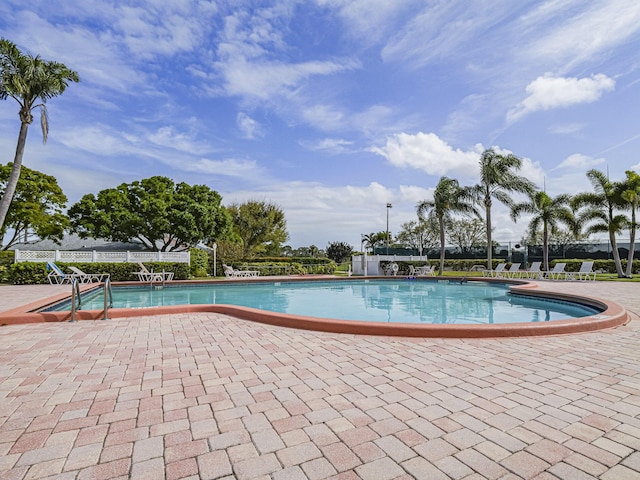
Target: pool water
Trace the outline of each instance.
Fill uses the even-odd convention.
[[[576,303],[510,293],[507,285],[476,281],[463,283],[448,281],[375,280],[362,280],[216,284],[156,286],[113,287],[113,308],[140,308],[158,306],[194,304],[228,304],[290,314],[324,318],[378,322],[436,324],[494,324],[548,321],[588,316],[600,313],[596,308]],[[103,310],[102,288],[82,295],[82,310]],[[70,310],[68,303],[58,306],[55,310]]]

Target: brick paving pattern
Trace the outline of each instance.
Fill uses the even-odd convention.
[[[218,314],[186,314],[77,323],[20,325],[0,327],[0,477],[4,479],[275,479],[561,479],[640,479],[640,471],[640,285],[597,282],[591,285],[542,282],[544,289],[586,291],[623,303],[635,318],[628,325],[611,330],[567,336],[485,339],[412,339],[316,333],[257,324]],[[9,287],[0,287],[0,310]]]

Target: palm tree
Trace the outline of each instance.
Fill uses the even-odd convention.
[[[494,198],[507,206],[512,207],[514,203],[509,193],[516,192],[528,194],[534,191],[534,184],[524,177],[518,176],[515,172],[521,169],[523,160],[512,154],[499,154],[492,149],[487,149],[482,154],[480,160],[480,183],[472,188],[485,209],[487,244],[487,268],[492,269],[492,225],[491,214],[492,202]]]
[[[622,267],[615,235],[623,230],[630,223],[626,216],[616,213],[616,209],[621,207],[623,203],[618,186],[613,182],[611,182],[605,173],[592,169],[586,174],[593,186],[595,192],[587,192],[576,195],[571,204],[577,208],[586,207],[586,210],[579,214],[579,223],[592,222],[585,230],[585,234],[589,235],[595,233],[608,232],[617,274],[621,278],[625,277]]]
[[[78,83],[79,79],[77,72],[71,70],[63,64],[52,61],[44,61],[40,57],[22,53],[15,44],[0,37],[0,99],[4,100],[10,97],[16,100],[20,104],[19,116],[21,124],[12,170],[0,202],[0,231],[3,225],[19,179],[26,140],[29,125],[33,122],[33,110],[39,107],[41,114],[41,125],[44,143],[46,143],[48,132],[46,101],[63,93],[71,80]],[[42,103],[36,104],[39,99]]]
[[[640,204],[640,175],[633,171],[629,170],[625,172],[626,174],[626,179],[618,184],[618,188],[621,190],[620,195],[623,200],[631,211],[630,232],[630,242],[626,270],[625,275],[631,278],[633,270],[633,262],[635,250],[635,240],[637,225],[636,216],[636,212]]]
[[[553,198],[543,191],[537,191],[529,194],[529,201],[516,204],[511,207],[511,217],[514,222],[523,213],[528,213],[533,215],[530,221],[529,230],[533,235],[542,227],[543,251],[543,270],[549,271],[549,261],[548,248],[549,234],[557,231],[559,221],[570,227],[574,226],[574,217],[571,209],[569,205],[571,199],[571,195],[565,194],[559,195]]]
[[[440,242],[440,257],[439,274],[441,275],[444,269],[445,253],[445,228],[447,223],[451,220],[454,213],[478,214],[473,204],[474,198],[472,190],[467,187],[460,187],[457,180],[442,176],[434,191],[433,200],[424,200],[417,205],[417,212],[421,221],[428,217],[432,217],[437,223],[439,228]]]

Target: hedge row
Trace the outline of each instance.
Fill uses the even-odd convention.
[[[109,273],[112,281],[124,281],[137,280],[136,272],[140,271],[140,267],[134,263],[69,263],[55,262],[65,272],[70,271],[67,267],[72,266],[76,267],[88,274],[100,274]],[[12,265],[9,270],[8,275],[8,281],[16,285],[37,284],[49,283],[47,277],[49,273],[46,268],[46,262],[20,262]],[[145,262],[144,264],[149,270],[158,271],[169,271],[174,272],[174,279],[179,280],[189,279],[189,265],[185,263],[161,262]]]

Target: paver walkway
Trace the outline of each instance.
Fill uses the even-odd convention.
[[[315,333],[256,324],[217,314],[185,314],[89,322],[21,325],[0,327],[0,479],[200,479],[413,479],[590,479],[620,480],[640,478],[640,323],[637,319],[616,329],[579,335],[486,340],[411,339]],[[640,312],[640,285],[597,282],[593,284],[549,283],[543,286],[557,290],[589,290],[627,306],[631,312]],[[0,311],[7,287],[0,287]]]

